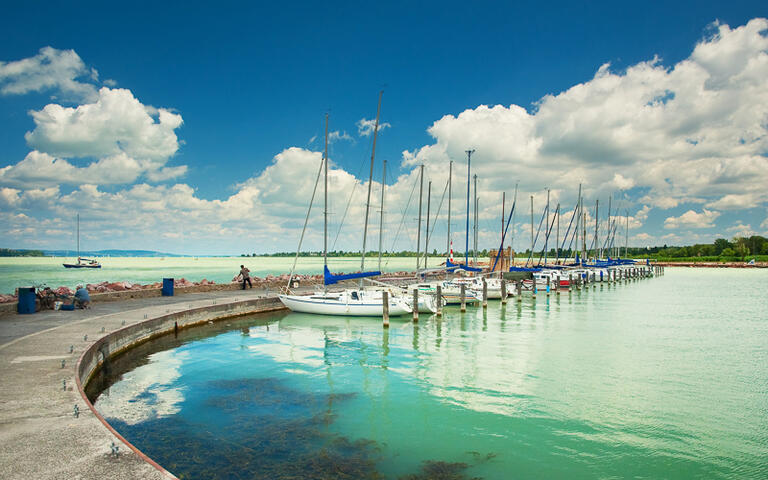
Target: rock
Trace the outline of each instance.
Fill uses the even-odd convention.
[[[17,297],[13,295],[10,295],[0,294],[0,303],[6,303],[17,302]]]

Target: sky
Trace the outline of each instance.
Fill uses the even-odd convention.
[[[85,2],[28,2],[5,6],[0,22],[0,246],[6,248],[75,249],[75,214],[80,213],[82,249],[143,249],[195,255],[296,251],[322,158],[325,115],[329,116],[329,249],[361,250],[378,94],[383,92],[374,163],[367,250],[378,250],[383,160],[387,162],[383,225],[384,250],[416,249],[420,165],[425,165],[422,228],[426,230],[427,190],[431,181],[429,250],[445,251],[448,241],[447,173],[453,161],[450,236],[457,251],[463,251],[466,232],[467,150],[473,150],[470,175],[477,175],[479,249],[499,246],[503,195],[507,214],[518,190],[515,219],[506,243],[521,251],[530,246],[532,195],[535,232],[549,196],[551,213],[561,204],[560,242],[568,226],[581,183],[590,226],[598,203],[598,244],[616,224],[616,243],[645,246],[712,242],[715,238],[768,233],[768,7],[762,2],[649,2],[624,6],[619,2],[315,2],[223,3],[137,2],[127,6]],[[303,251],[323,248],[322,186],[311,209]]]

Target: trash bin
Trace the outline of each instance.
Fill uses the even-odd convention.
[[[162,296],[173,296],[174,294],[174,279],[172,278],[165,278],[163,279],[162,290]]]
[[[36,299],[35,288],[31,287],[19,287],[18,290],[18,310],[17,310],[19,314],[30,314],[35,313],[36,309]]]

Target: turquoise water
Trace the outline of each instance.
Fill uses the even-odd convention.
[[[220,283],[230,282],[239,272],[241,264],[245,264],[254,276],[279,275],[289,272],[294,258],[276,257],[174,257],[156,258],[113,257],[99,259],[102,264],[102,269],[65,269],[61,263],[74,262],[75,258],[55,257],[0,257],[0,293],[13,293],[17,287],[45,284],[52,287],[66,286],[72,288],[79,284],[124,281],[144,284],[161,282],[163,277],[185,278],[191,281],[199,281],[205,278]],[[415,269],[416,258],[393,258],[382,259],[382,271],[389,272]],[[301,257],[297,265],[297,274],[322,274],[323,260],[319,257]],[[330,268],[335,272],[360,270],[360,257],[329,258]],[[366,258],[366,268],[376,268],[377,260]],[[433,259],[435,264],[443,260]]]
[[[768,476],[768,305],[764,293],[768,270],[669,269],[663,277],[560,295],[507,303],[490,302],[488,309],[470,308],[465,314],[448,307],[443,318],[423,316],[416,325],[402,318],[385,331],[377,320],[280,313],[234,320],[160,339],[114,362],[115,382],[96,400],[96,407],[132,443],[182,478],[621,478],[764,478]]]

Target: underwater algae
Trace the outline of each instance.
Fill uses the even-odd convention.
[[[109,419],[113,426],[149,456],[180,478],[237,479],[349,479],[380,480],[385,478],[376,466],[382,458],[381,450],[376,441],[365,439],[351,439],[330,431],[327,427],[334,421],[331,405],[355,397],[352,393],[330,394],[297,391],[276,378],[217,380],[206,382],[205,389],[213,394],[203,401],[204,410],[220,412],[229,421],[223,425],[192,422],[177,415],[152,419],[133,426],[116,419]],[[426,461],[418,473],[399,477],[405,480],[463,480],[468,464]]]

